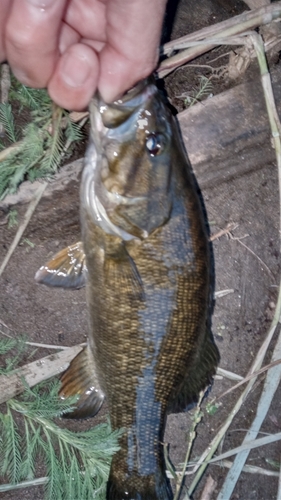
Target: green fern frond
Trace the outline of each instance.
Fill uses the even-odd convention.
[[[71,142],[82,140],[84,137],[83,131],[81,129],[81,124],[73,122],[70,118],[68,113],[65,117],[67,121],[67,123],[65,131],[65,135],[67,139]]]
[[[7,401],[7,413],[4,415],[0,413],[0,451],[5,450],[4,456],[0,457],[1,474],[7,474],[11,482],[31,480],[36,476],[37,457],[40,456],[42,461],[46,468],[48,479],[45,486],[46,490],[46,500],[91,499],[104,500],[106,483],[112,455],[119,449],[118,444],[119,432],[112,432],[108,424],[101,424],[86,431],[80,432],[73,432],[54,423],[52,418],[73,408],[73,400],[61,400],[58,396],[59,381],[45,383],[32,389],[27,387],[25,392],[20,398]],[[15,412],[22,415],[24,423],[24,435],[20,437],[12,416]],[[9,485],[3,485],[4,492]]]
[[[11,77],[11,82],[12,84],[9,93],[9,101],[17,101],[21,106],[30,110],[41,110],[45,108],[50,106],[51,100],[46,90],[44,89],[36,89],[28,87],[19,82],[12,74]]]
[[[36,456],[38,452],[38,446],[37,442],[39,429],[35,430],[34,428],[28,420],[29,419],[24,419],[24,423],[25,433],[24,431],[23,453],[21,467],[20,471],[21,471],[20,475],[21,479],[25,479],[29,480],[35,477],[36,461]]]
[[[9,407],[6,415],[3,415],[1,419],[3,427],[3,446],[1,460],[1,471],[3,475],[7,475],[9,479],[12,484],[16,484],[20,479],[20,466],[22,457],[21,456],[21,437],[19,433],[17,424],[15,422]]]
[[[12,108],[10,104],[6,103],[0,103],[0,121],[3,125],[8,138],[10,142],[14,143],[17,142],[18,138],[18,133],[16,132],[13,113],[12,112]]]
[[[193,105],[197,102],[202,100],[202,98],[208,96],[211,92],[213,88],[213,86],[210,78],[208,78],[203,75],[202,74],[199,78],[199,87],[198,89],[194,89],[185,99],[185,104],[189,106]]]
[[[20,103],[31,110],[41,110],[46,107],[50,106],[51,100],[46,90],[36,89],[31,88],[24,85],[20,85],[17,94],[17,98]]]
[[[9,98],[16,102],[29,111],[28,119],[33,121],[21,127],[21,140],[15,151],[11,151],[5,160],[0,161],[0,201],[8,194],[16,192],[20,183],[27,179],[32,182],[37,179],[51,176],[56,173],[60,165],[71,153],[72,145],[83,138],[83,134],[81,130],[82,124],[73,123],[68,112],[54,105],[45,90],[32,89],[21,84],[12,76],[12,89],[9,94]],[[3,123],[9,140],[13,142],[17,141],[18,136],[15,126],[11,105],[0,105],[0,119]],[[3,145],[0,140],[0,150],[4,148],[5,143]]]
[[[5,366],[0,367],[0,375],[6,375],[15,369],[16,366],[18,365],[23,353],[26,350],[25,337],[20,337],[13,342],[15,342],[14,346],[17,347],[17,352],[14,356],[8,357],[6,355],[4,362],[5,362]],[[5,343],[6,339],[1,339],[1,341],[0,345],[5,348]]]
[[[0,355],[1,355],[5,354],[11,350],[16,346],[18,341],[17,340],[12,338],[7,337],[2,339],[1,338],[0,347]]]
[[[47,485],[47,495],[50,500],[62,499],[61,482],[61,478],[62,474],[61,467],[55,452],[51,437],[47,429],[43,426],[43,431],[45,435],[46,440],[44,448],[45,450],[45,460],[47,472],[47,475],[49,479]]]
[[[29,418],[36,420],[37,419],[50,419],[58,417],[74,409],[77,398],[75,397],[70,399],[64,400],[58,396],[59,384],[57,380],[55,381],[50,381],[39,384],[32,389],[27,387],[21,398],[21,403],[14,402],[14,409],[20,413],[22,413]]]
[[[23,133],[24,137],[24,143],[21,152],[21,157],[23,158],[24,162],[29,164],[29,170],[31,167],[31,165],[34,165],[39,162],[42,157],[44,153],[44,148],[45,136],[43,132],[39,130],[37,126],[33,123],[29,123],[26,127]]]
[[[203,95],[207,95],[212,91],[213,87],[211,80],[211,79],[203,75],[201,75],[199,79],[199,84],[198,99],[200,99]]]
[[[46,132],[45,150],[44,155],[41,161],[36,173],[35,172],[36,177],[48,174],[55,173],[61,161],[62,156],[65,144],[64,143],[63,133],[61,127],[61,123],[63,114],[63,110],[55,105],[54,108],[55,110],[53,114],[52,135]]]
[[[17,191],[18,186],[24,179],[26,172],[27,167],[26,163],[22,162],[16,157],[13,164],[11,164],[9,159],[4,162],[0,163],[0,186],[1,200],[3,197],[5,192],[13,193]]]
[[[107,424],[102,424],[82,433],[62,429],[51,421],[38,417],[30,418],[29,412],[25,410],[25,404],[11,399],[7,404],[9,413],[0,416],[0,423],[5,422],[5,429],[1,428],[2,445],[0,451],[5,450],[4,457],[4,466],[2,466],[2,474],[7,474],[11,482],[30,480],[34,478],[36,471],[37,457],[40,456],[46,468],[48,480],[45,486],[45,500],[66,500],[73,498],[104,500],[106,483],[109,471],[112,452],[118,449],[117,439],[121,433],[112,433]],[[15,447],[15,427],[11,420],[11,408],[16,411],[21,410],[25,423],[25,438],[20,442],[17,438],[17,447]],[[0,491],[6,491],[9,485],[0,486]],[[19,454],[22,448],[22,455]]]
[[[47,146],[45,151],[44,156],[38,169],[37,172],[34,173],[36,177],[48,174],[52,174],[56,173],[61,160],[64,148],[64,144],[62,132],[59,130],[54,136],[50,136],[47,141],[46,146]]]

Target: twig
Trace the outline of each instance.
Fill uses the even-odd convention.
[[[263,24],[269,24],[271,21],[280,17],[281,5],[280,0],[273,5],[248,12],[243,12],[243,13],[226,20],[201,29],[172,41],[166,43],[163,47],[162,53],[167,54],[171,52],[171,50],[180,50],[182,46],[187,42],[202,40],[207,38],[216,36],[221,33],[234,27],[235,31],[230,32],[231,36],[243,32],[241,31],[236,31],[237,26],[247,24],[245,30],[250,30],[258,27]],[[228,36],[227,34],[221,36]]]
[[[278,491],[276,500],[281,500],[281,465],[280,466],[279,476],[278,487]],[[280,464],[281,464],[281,460],[280,459]]]
[[[253,256],[257,258],[262,265],[267,271],[270,275],[271,277],[275,277],[269,268],[261,258],[249,247],[243,242],[240,240],[245,237],[249,235],[245,235],[242,237],[234,237],[232,233],[238,226],[238,224],[232,223],[228,223],[226,227],[225,228],[210,236],[209,240],[213,242],[214,241],[224,235],[226,235],[232,240],[238,241],[241,245],[249,251]]]
[[[265,475],[266,476],[279,477],[279,473],[274,471],[255,466],[251,465],[245,465],[242,470],[244,472],[248,473]],[[212,465],[216,465],[221,467],[225,467],[229,469],[232,467],[233,463],[232,461],[224,460],[223,460],[219,463],[215,463]]]
[[[213,242],[215,240],[219,238],[224,235],[226,235],[232,240],[238,241],[241,245],[247,249],[253,256],[257,258],[262,265],[267,271],[270,275],[270,276],[274,278],[273,274],[269,268],[259,256],[244,243],[240,240],[245,237],[249,235],[245,235],[242,237],[234,237],[232,233],[238,226],[238,224],[232,223],[228,223],[226,227],[225,228],[210,236],[209,240]]]
[[[216,291],[215,294],[214,293],[216,299],[219,298],[221,298],[230,294],[234,293],[234,289],[226,289],[224,290]]]
[[[225,228],[220,230],[216,233],[211,235],[209,239],[212,243],[215,240],[220,238],[221,236],[226,235],[230,236],[231,235],[231,231],[235,230],[238,226],[238,224],[232,223],[228,223]]]
[[[0,278],[5,269],[18,244],[38,204],[48,184],[47,182],[43,182],[39,187],[34,196],[34,197],[30,203],[25,215],[23,221],[19,227],[16,234],[14,239],[4,259],[0,267]]]
[[[281,440],[281,432],[278,433],[269,435],[269,436],[264,437],[245,442],[245,443],[240,446],[239,446],[221,454],[208,461],[206,464],[209,463],[219,462],[221,460],[240,453],[245,450],[249,451],[256,448]],[[221,498],[220,494],[217,498]],[[224,499],[227,497],[221,497]]]
[[[244,472],[254,474],[259,474],[267,476],[278,477],[279,477],[279,472],[277,472],[259,467],[251,465],[245,465],[242,470]],[[215,466],[219,466],[220,468],[224,467],[229,469],[233,466],[233,461],[225,460],[226,459],[215,462],[209,465]],[[166,474],[170,479],[174,478],[174,474],[173,476],[168,470],[166,470]],[[192,463],[188,463],[188,467],[192,467],[196,464]],[[193,473],[194,472],[187,471],[185,475],[189,475]],[[177,475],[180,472],[176,472]]]
[[[272,272],[269,268],[259,256],[249,247],[244,243],[241,240],[241,238],[235,237],[231,237],[232,240],[236,240],[237,241],[245,248],[254,256],[256,257],[261,264],[267,271],[270,276],[274,278],[274,276]]]
[[[0,152],[0,162],[4,161],[9,156],[14,153],[15,154],[19,152],[23,145],[23,141],[19,141],[6,148]]]
[[[80,352],[82,348],[79,344],[75,346],[67,349],[55,354],[52,354],[39,360],[30,363],[16,370],[8,375],[0,375],[0,404],[22,393],[26,388],[26,383],[30,388],[41,382],[61,373],[66,370],[73,358]]]
[[[251,9],[255,9],[264,5],[270,4],[270,0],[243,0],[248,6]]]
[[[179,474],[179,478],[176,487],[176,491],[173,500],[179,500],[183,485],[184,484],[185,474],[193,443],[196,436],[196,428],[198,424],[199,424],[201,420],[203,415],[201,411],[201,405],[203,397],[204,397],[205,391],[201,391],[199,395],[198,401],[194,415],[192,424],[191,429],[189,433],[189,439],[188,446],[181,474]],[[185,500],[189,500],[189,496],[187,493],[185,496]]]
[[[164,60],[160,65],[158,71],[159,78],[162,78],[178,67],[184,64],[198,56],[212,49],[215,45],[209,42],[208,38],[220,38],[236,35],[255,28],[264,24],[268,24],[281,16],[281,2],[280,1],[271,5],[235,16],[229,20],[219,23],[168,43],[163,46],[163,54],[168,54],[175,50],[179,50],[186,45],[195,41],[205,41],[202,45],[189,48],[180,52],[174,56]]]
[[[223,397],[239,387],[250,380],[254,377],[256,377],[274,367],[281,364],[281,359],[277,359],[269,364],[249,375],[239,382],[232,387],[227,390],[212,401],[217,401],[223,398]]]
[[[247,459],[249,451],[247,445],[252,439],[256,437],[269,408],[274,395],[281,379],[281,365],[279,364],[268,370],[264,386],[257,409],[255,418],[251,426],[244,439],[244,450],[237,456],[221,490],[217,500],[228,500],[231,496],[242,469]],[[281,206],[281,149],[280,132],[281,128],[279,119],[275,104],[270,77],[264,51],[262,38],[256,33],[252,33],[249,38],[249,43],[251,42],[255,48],[260,69],[262,83],[264,94],[276,155],[278,171],[279,187],[279,215]],[[281,284],[280,282],[278,300],[272,325],[275,329],[281,317]],[[281,338],[279,334],[272,356],[273,363],[281,358]],[[280,219],[280,229],[281,227],[281,217]],[[281,248],[281,240],[279,243]]]
[[[250,380],[247,386],[242,393],[221,428],[201,456],[194,469],[193,473],[197,471],[197,473],[189,489],[189,495],[193,495],[192,494],[202,476],[207,466],[207,464],[215,452],[237,413],[241,407],[255,383],[256,377]],[[274,333],[279,320],[279,315],[275,312],[271,327],[249,371],[250,374],[259,369],[262,363]],[[278,304],[276,310],[280,311],[281,307],[281,294],[280,292]]]
[[[213,492],[215,491],[217,485],[217,481],[214,480],[210,474],[207,478],[204,488],[201,495],[200,500],[211,500]]]
[[[35,486],[42,485],[46,484],[49,480],[49,478],[47,477],[42,477],[40,478],[36,478],[25,481],[15,484],[1,484],[0,487],[0,492],[10,491],[13,490]]]
[[[70,349],[69,348],[69,346],[52,345],[39,343],[29,342],[25,342],[26,345],[28,345],[40,348],[47,349],[64,350]],[[88,344],[84,343],[82,344],[78,344],[82,347],[86,346]]]
[[[40,348],[47,349],[64,350],[69,349],[69,346],[65,346],[59,345],[49,344],[37,343],[25,341],[24,343],[31,346]],[[1,330],[0,329],[0,333],[5,336],[12,339],[14,338],[13,336],[6,333]],[[87,344],[85,343],[81,343],[83,344],[78,344],[82,347],[83,347]],[[6,328],[10,329],[8,326],[3,323]],[[1,320],[0,323],[2,323]]]
[[[241,376],[232,372],[226,370],[219,367],[217,369],[217,374],[227,378],[231,380],[241,381],[244,380],[244,377]]]
[[[215,452],[229,427],[234,417],[239,410],[255,383],[256,377],[253,377],[248,384],[240,396],[230,414],[219,431],[200,458],[194,469],[193,473],[197,471],[196,475],[188,491],[189,495],[193,495],[192,494],[202,476],[206,468],[207,464]],[[262,345],[253,363],[249,372],[249,375],[258,370],[261,366],[267,350],[278,324],[281,311],[281,284],[280,282],[278,300],[274,316],[270,328]],[[267,102],[267,108],[275,146],[279,176],[279,193],[281,193],[280,185],[281,183],[281,153],[280,155],[281,148],[279,138],[279,128],[276,107],[271,108]],[[266,85],[268,93],[271,93],[273,104],[274,102],[269,75],[266,79]],[[281,14],[281,2],[278,3],[278,14],[276,10],[277,17]],[[265,80],[264,74],[262,74],[262,80]],[[225,36],[225,34],[220,33],[220,36]],[[263,14],[267,8],[262,10]],[[241,39],[237,43],[241,44]],[[281,211],[279,205],[279,214]]]

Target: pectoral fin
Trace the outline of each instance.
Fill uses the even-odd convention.
[[[82,242],[78,242],[75,244],[67,247],[59,252],[46,264],[41,267],[37,272],[35,276],[36,282],[52,287],[72,288],[77,289],[86,285],[86,270],[85,255]]]
[[[102,406],[105,396],[99,385],[95,370],[95,367],[93,357],[89,347],[87,346],[73,359],[68,369],[64,373],[61,378],[61,388],[59,394],[60,397],[64,399],[69,397],[78,396],[79,398],[75,405],[76,409],[73,411],[64,415],[67,418],[75,418],[80,419],[94,416]]]
[[[129,254],[124,245],[120,245],[115,254],[110,255],[108,254],[104,264],[105,271],[108,282],[118,282],[120,287],[127,290],[127,293],[131,295],[136,300],[144,301],[145,295],[142,280],[136,265],[133,259]]]

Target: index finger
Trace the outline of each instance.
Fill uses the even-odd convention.
[[[162,26],[165,10],[167,0],[108,0],[107,5],[107,42],[100,53],[100,75],[98,85],[99,90],[104,100],[109,102],[115,99],[121,94],[137,83],[141,79],[147,77],[156,67],[159,56],[159,46]]]
[[[12,69],[16,77],[23,83],[29,86],[36,87],[45,87],[47,84],[54,70],[59,54],[58,50],[59,44],[59,37],[62,20],[67,0],[14,0],[8,18],[5,36],[7,58]]]

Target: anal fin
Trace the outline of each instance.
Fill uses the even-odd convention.
[[[60,251],[46,264],[41,267],[37,272],[35,276],[36,282],[52,287],[73,288],[78,289],[86,285],[86,270],[85,255],[82,242],[78,242]]]
[[[126,249],[125,245],[121,244],[114,252],[107,252],[107,254],[104,265],[104,270],[108,280],[111,281],[118,282],[120,287],[127,290],[130,295],[136,300],[144,301],[145,297],[145,293],[141,277],[134,261]]]
[[[78,396],[78,400],[75,405],[76,409],[73,411],[65,414],[64,417],[69,418],[75,418],[80,419],[94,416],[98,412],[102,405],[104,400],[104,394],[99,385],[95,370],[94,361],[89,346],[87,346],[73,359],[68,369],[63,374],[61,377],[61,388],[59,394],[60,397],[64,399],[69,397]]]

